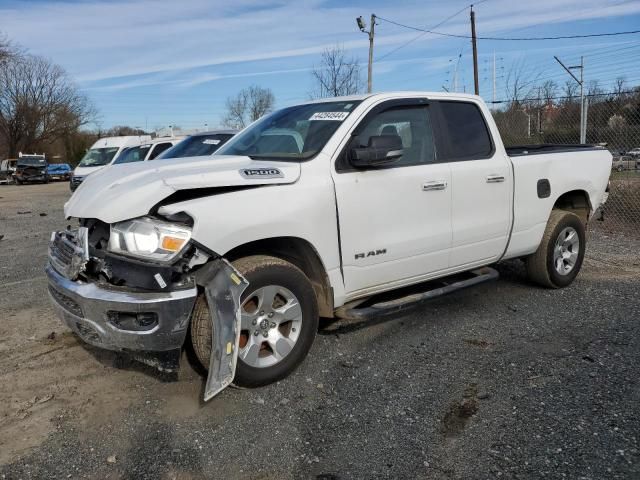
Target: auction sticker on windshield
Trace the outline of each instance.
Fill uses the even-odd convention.
[[[217,145],[221,142],[220,141],[219,139],[206,139],[201,143],[209,145]]]
[[[349,112],[315,112],[309,119],[310,121],[317,120],[323,120],[342,121],[348,116]]]

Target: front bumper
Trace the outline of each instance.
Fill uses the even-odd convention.
[[[14,176],[17,180],[25,183],[32,182],[42,182],[47,180],[47,175],[43,174],[39,174],[35,175],[16,175]]]
[[[87,343],[104,349],[149,352],[163,352],[181,348],[185,339],[191,314],[197,294],[197,287],[170,292],[141,292],[120,288],[105,288],[96,284],[70,280],[59,274],[49,263],[45,269],[49,284],[49,293],[57,314],[66,325]],[[118,328],[118,318],[131,317],[143,313],[145,318],[152,318],[156,321],[150,329],[143,331]]]

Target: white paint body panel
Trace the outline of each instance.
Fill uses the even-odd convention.
[[[514,187],[514,219],[512,235],[504,258],[513,258],[535,252],[541,240],[549,216],[555,202],[563,193],[575,190],[582,190],[587,192],[591,205],[591,214],[606,200],[606,188],[611,170],[612,156],[607,150],[588,150],[584,151],[562,152],[536,155],[512,157],[515,180]],[[542,199],[537,198],[537,181],[540,177],[549,179],[551,186],[550,198]]]
[[[408,166],[400,168],[347,172],[334,175],[339,214],[344,276],[350,292],[366,291],[372,287],[446,269],[448,265],[451,240],[451,189],[423,191],[422,184],[432,181],[442,181],[451,184],[450,164],[435,164]],[[384,249],[384,254],[373,255],[377,249]]]
[[[97,218],[107,223],[111,223],[141,216],[147,214],[153,206],[176,191],[203,188],[293,183],[297,180],[300,174],[300,164],[289,162],[268,162],[254,161],[246,157],[226,156],[214,156],[168,159],[157,162],[138,162],[120,165],[116,168],[103,169],[87,178],[80,186],[65,205],[65,216],[81,218]],[[277,167],[283,174],[283,178],[267,178],[246,179],[239,173],[242,168]],[[207,197],[213,203],[213,197]]]
[[[501,258],[519,257],[534,252],[538,246],[553,204],[561,194],[574,190],[587,191],[594,211],[603,200],[611,165],[611,155],[603,149],[508,158],[488,109],[479,98],[471,95],[421,92],[399,92],[353,97],[361,102],[340,126],[319,154],[313,159],[302,163],[255,161],[245,157],[221,156],[166,160],[160,162],[125,164],[94,174],[85,181],[65,206],[66,217],[95,218],[111,223],[145,215],[158,203],[176,191],[203,188],[253,186],[259,187],[219,193],[162,206],[161,214],[187,212],[194,220],[193,239],[222,255],[251,241],[277,237],[296,237],[307,241],[317,253],[326,271],[334,293],[334,304],[337,308],[349,300],[492,263]],[[464,161],[337,174],[334,163],[356,125],[373,106],[383,101],[401,98],[421,98],[471,101],[477,104],[483,112],[495,143],[495,154],[491,160]],[[242,168],[279,168],[284,178],[243,178],[239,172]],[[549,178],[553,194],[548,199],[538,199],[536,185],[539,178]],[[451,188],[441,191],[422,192],[421,184],[432,180],[445,180]],[[355,262],[355,254],[385,248],[386,254]],[[485,177],[492,174],[504,175],[505,182],[488,184]]]

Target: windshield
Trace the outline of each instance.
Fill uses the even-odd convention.
[[[179,158],[186,157],[211,155],[230,139],[234,134],[214,134],[189,136],[171,148],[170,148],[156,158],[157,159]]]
[[[237,155],[248,156],[257,159],[304,160],[312,157],[321,150],[341,124],[360,102],[356,101],[315,103],[284,108],[265,117],[246,129],[218,151],[216,155]]]
[[[87,151],[85,155],[79,163],[79,166],[84,167],[102,166],[110,163],[113,158],[118,151],[120,147],[107,147],[101,148],[91,149]]]
[[[130,147],[123,150],[113,163],[114,165],[119,164],[143,161],[148,153],[152,145],[148,144],[134,147]]]
[[[24,156],[18,159],[18,165],[35,166],[44,166],[46,162],[45,163],[45,158],[41,157],[26,157]]]

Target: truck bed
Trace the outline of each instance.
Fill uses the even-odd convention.
[[[506,153],[511,157],[527,155],[535,155],[553,153],[592,150],[602,150],[606,147],[590,144],[536,144],[532,145],[526,145],[505,147]]]

